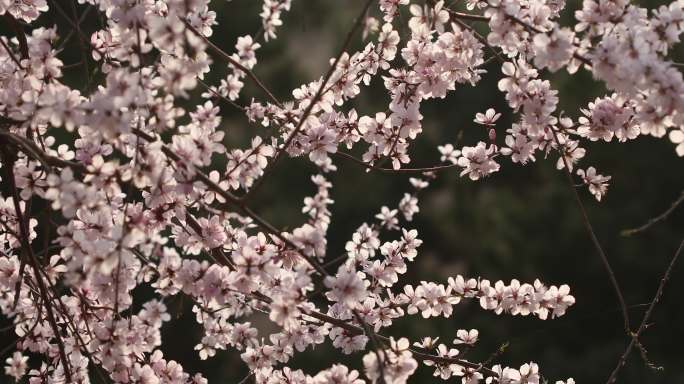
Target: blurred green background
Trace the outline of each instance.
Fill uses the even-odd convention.
[[[522,167],[502,158],[502,171],[479,183],[458,177],[458,170],[443,172],[420,197],[420,212],[408,226],[417,229],[424,244],[403,283],[425,280],[444,281],[455,274],[507,281],[513,278],[530,282],[538,277],[548,284],[569,284],[577,302],[564,317],[550,321],[498,315],[480,310],[476,303],[460,303],[451,319],[429,320],[411,316],[396,322],[386,333],[410,337],[413,342],[424,336],[438,336],[449,345],[458,328],[480,329],[480,344],[466,356],[474,361],[486,360],[502,343],[511,343],[496,362],[515,367],[534,360],[551,382],[573,376],[578,383],[604,383],[629,341],[623,331],[621,314],[607,275],[592,245],[564,174],[554,169],[556,155]],[[647,232],[628,238],[619,236],[622,229],[638,226],[667,209],[684,189],[683,159],[677,157],[670,140],[641,137],[633,142],[586,145],[588,154],[581,166],[594,165],[601,173],[613,176],[607,197],[599,205],[583,187],[579,190],[599,238],[623,288],[635,329],[684,233],[684,207]],[[317,78],[327,69],[328,59],[336,53],[364,2],[360,0],[294,0],[275,41],[262,43],[255,72],[281,99],[288,99],[292,89]],[[500,143],[514,119],[496,85],[500,75],[499,64],[492,62],[478,87],[460,86],[445,99],[425,102],[422,107],[424,131],[411,147],[412,166],[429,166],[439,162],[438,144],[471,145],[486,137],[486,131],[472,122],[475,113],[493,107],[504,114],[497,127]],[[394,207],[410,188],[407,175],[368,173],[355,164],[335,157],[339,170],[327,176],[335,185],[331,192],[333,217],[328,239],[329,258],[342,254],[345,242],[362,222],[371,221],[382,205]],[[651,360],[665,370],[656,372],[646,367],[635,349],[617,382],[621,383],[684,383],[684,306],[680,295],[684,290],[684,263],[678,264],[642,340]],[[281,162],[252,202],[255,210],[277,226],[286,229],[299,225],[305,218],[301,213],[302,199],[316,193],[309,176],[317,169],[302,159],[289,159]],[[189,372],[203,372],[211,383],[235,383],[248,372],[235,351],[221,351],[209,361],[201,361],[193,347],[201,340],[201,332],[187,303],[182,308],[172,304],[171,311],[181,310],[180,319],[163,327],[163,349],[167,358],[179,361]],[[261,0],[214,0],[211,5],[218,15],[212,41],[230,53],[237,37],[259,30]],[[560,92],[561,109],[576,120],[580,108],[607,92],[585,70],[571,78],[564,73],[544,74]],[[360,369],[361,353],[343,357],[326,344],[298,355],[289,366],[311,373],[342,360]],[[227,146],[240,148],[255,134],[268,135],[267,129],[251,124],[228,104],[221,104]],[[351,104],[362,116],[385,110],[389,101],[378,78]],[[75,38],[60,56],[66,64],[80,60],[79,48]],[[225,65],[216,60],[206,81],[216,85],[226,73]],[[82,67],[65,70],[66,82],[84,83]],[[70,29],[52,9],[41,21],[58,24],[61,31]],[[431,382],[432,369],[422,366],[411,382]],[[264,96],[248,82],[241,101]],[[566,26],[579,1],[570,1],[565,12]],[[90,17],[83,29],[94,32],[98,20]],[[265,317],[256,316],[252,322],[268,327]],[[404,11],[399,19],[405,26],[409,18]],[[358,34],[352,48],[363,47]],[[650,7],[660,3],[642,2]]]

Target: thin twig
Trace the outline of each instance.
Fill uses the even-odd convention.
[[[375,0],[368,0],[356,20],[354,24],[348,33],[343,44],[335,59],[324,76],[320,85],[316,93],[299,119],[297,126],[285,141],[282,148],[278,151],[273,160],[269,162],[262,175],[257,182],[241,199],[245,201],[254,194],[262,183],[268,172],[272,170],[284,153],[286,153],[289,146],[299,133],[303,129],[305,122],[322,96],[328,82],[334,73],[341,58],[346,51],[355,33],[363,23],[365,13]]]
[[[642,232],[659,223],[667,219],[684,201],[684,192],[683,190],[677,200],[675,200],[667,210],[661,214],[655,217],[650,219],[644,224],[639,227],[631,229],[626,229],[621,231],[621,235],[626,237],[631,236],[637,233]]]
[[[234,101],[226,97],[219,93],[201,79],[197,78],[198,83],[200,83],[207,90],[217,98],[226,102],[237,109],[244,112],[246,108],[238,104]]]
[[[0,39],[0,43],[8,54],[8,55],[15,63],[19,68],[23,68],[19,60],[11,49],[7,44],[1,36]]]
[[[78,13],[76,7],[75,2],[71,2],[71,9],[74,19],[75,26],[79,37],[79,43],[81,51],[82,59],[83,64],[87,82],[85,83],[90,83],[90,73],[88,61],[88,57],[89,53],[86,48],[86,43],[85,38],[80,25]]]
[[[255,74],[213,43],[206,37],[196,29],[186,20],[182,20],[188,30],[189,30],[206,43],[210,50],[223,59],[244,73],[265,93],[266,93],[270,100],[279,107],[282,108],[283,106],[276,96],[267,88]]]
[[[452,17],[464,20],[478,21],[485,22],[489,22],[490,18],[485,16],[465,13],[456,11],[448,10],[449,13]]]
[[[584,226],[589,234],[593,244],[608,274],[621,308],[623,319],[625,332],[630,333],[630,322],[627,307],[621,289],[614,272],[600,243],[596,235],[585,208],[574,184],[573,178],[570,172],[570,164],[566,157],[556,131],[551,129],[555,141],[558,146],[558,150],[564,164],[564,170],[575,199],[582,216]]]
[[[47,168],[54,167],[61,167],[63,168],[68,167],[80,172],[83,172],[87,170],[86,166],[80,163],[66,160],[46,154],[34,143],[27,139],[11,132],[0,129],[0,138],[6,139],[11,144],[21,148],[24,153],[42,164]]]
[[[534,26],[527,23],[516,16],[508,14],[504,12],[506,18],[518,24],[530,32],[538,34],[547,34],[550,32],[546,32]],[[485,22],[489,22],[490,18],[489,17],[470,14],[452,11],[453,10],[447,10],[452,17],[467,20],[480,21]],[[573,53],[573,57],[584,64],[584,65],[591,66],[591,61],[585,57],[574,51]],[[497,7],[490,7],[493,8],[499,8]]]
[[[451,357],[432,355],[433,354],[423,352],[413,348],[409,348],[415,358],[421,361],[432,361],[439,363],[457,364],[468,368],[472,368],[486,373],[489,375],[496,375],[496,373],[482,364],[474,363],[469,361]],[[337,319],[322,313],[315,311],[308,311],[303,308],[304,313],[319,320],[326,322],[343,329],[353,334],[364,334],[364,329],[348,322],[349,321]],[[390,338],[380,334],[376,334],[379,339],[385,342],[389,342]]]
[[[91,49],[99,53],[103,58],[107,55],[101,50],[93,44],[90,41],[82,32],[79,25],[78,26],[79,21],[78,19],[72,20],[70,16],[66,12],[59,4],[60,3],[56,0],[51,1],[55,7],[54,7],[74,30],[75,30],[79,38],[83,44],[87,44]]]
[[[303,253],[299,247],[286,237],[275,227],[263,219],[248,207],[238,198],[231,193],[225,190],[213,181],[204,173],[199,170],[195,170],[196,179],[201,182],[211,190],[224,198],[229,205],[250,218],[259,226],[279,239],[288,246],[295,250],[300,255],[315,269],[324,276],[328,275],[324,268],[312,257]],[[162,144],[161,149],[164,154],[173,161],[182,162],[180,158],[174,151],[164,144]],[[147,142],[156,142],[155,136],[149,134],[139,129],[134,129],[133,132]]]
[[[59,45],[56,49],[57,52],[61,51],[66,44],[74,35],[76,31],[75,29],[71,29],[67,34],[62,40]],[[88,6],[81,15],[80,20],[79,18],[78,23],[79,25],[83,23],[91,9],[95,9],[95,6]],[[63,68],[66,67],[65,65]]]
[[[14,32],[19,44],[20,51],[22,59],[29,59],[29,52],[27,39],[24,32],[21,27],[19,23],[10,12],[5,12],[4,16],[11,28]]]
[[[249,371],[251,372],[237,383],[238,384],[242,384],[246,383],[249,379],[255,375],[255,371]]]
[[[684,247],[684,241],[683,239],[671,260],[661,280],[654,297],[645,313],[641,323],[636,332],[630,335],[631,339],[626,349],[620,358],[617,365],[607,380],[607,384],[611,384],[615,382],[620,369],[625,365],[627,358],[636,344],[639,343],[638,339],[641,334],[647,327],[648,322],[655,306],[659,301],[663,293],[664,288],[669,279],[673,269]]]
[[[408,168],[399,168],[399,169],[379,167],[369,163],[363,161],[349,154],[342,152],[337,151],[335,155],[352,161],[357,164],[364,166],[368,169],[377,171],[381,172],[392,173],[419,173],[432,172],[450,169],[454,168],[458,166],[457,164],[453,164],[434,166],[430,167]]]
[[[387,360],[385,352],[378,340],[377,334],[370,327],[362,318],[356,309],[352,311],[352,312],[358,323],[362,325],[364,331],[368,336],[370,340],[373,347],[373,351],[376,356],[380,370],[379,381],[378,379],[379,384],[386,384],[385,376],[385,372]]]
[[[491,45],[489,43],[485,37],[480,34],[477,30],[463,21],[457,17],[451,17],[456,23],[470,31],[480,42],[489,49],[500,63],[505,63],[507,60]]]
[[[58,347],[59,353],[67,383],[71,383],[72,379],[69,360],[67,359],[65,345],[62,339],[58,325],[48,298],[47,289],[40,273],[41,267],[32,251],[29,239],[29,233],[28,225],[24,218],[19,202],[20,202],[19,194],[15,182],[15,176],[13,170],[15,158],[13,158],[14,154],[10,153],[5,149],[2,153],[3,161],[5,162],[6,174],[9,185],[13,195],[13,202],[20,230],[20,238],[23,251],[32,267],[34,271],[35,278],[38,284],[40,295],[45,305],[48,321],[53,331]]]
[[[408,348],[418,361],[432,361],[439,363],[457,364],[467,368],[472,368],[486,373],[491,376],[496,375],[496,372],[488,368],[483,364],[470,362],[462,359],[451,357],[433,355],[413,348]],[[308,307],[301,307],[300,310],[306,315],[343,329],[348,332],[355,335],[361,335],[365,333],[363,328],[352,323],[347,320],[342,320],[314,310],[312,310]],[[268,304],[272,303],[272,299],[259,292],[253,292],[250,296],[257,300],[261,301]],[[386,343],[390,343],[390,338],[375,332],[378,339]]]

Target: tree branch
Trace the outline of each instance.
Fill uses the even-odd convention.
[[[615,382],[620,369],[625,365],[627,357],[628,357],[635,345],[639,343],[638,339],[643,331],[647,328],[648,322],[656,305],[659,301],[663,293],[664,288],[670,277],[673,269],[684,247],[684,241],[683,239],[671,260],[661,280],[654,297],[645,313],[641,323],[636,332],[631,334],[631,339],[626,349],[620,358],[617,365],[607,380],[607,384],[611,384]]]
[[[563,151],[561,150],[562,146],[560,142],[556,131],[551,129],[555,141],[558,147],[558,150],[564,164],[564,170],[574,197],[582,216],[583,223],[600,258],[608,275],[617,297],[621,308],[624,324],[624,329],[628,334],[631,332],[628,311],[621,289],[614,272],[600,243],[596,235],[583,203],[575,187],[572,175],[570,172],[570,165]]]
[[[626,229],[621,231],[621,235],[627,237],[631,236],[638,233],[642,232],[663,221],[667,219],[684,201],[684,191],[682,191],[680,195],[671,205],[666,211],[659,215],[655,217],[650,219],[644,224],[636,228],[630,229]]]
[[[371,4],[376,0],[368,0],[356,20],[350,31],[349,31],[343,44],[335,59],[325,75],[316,93],[299,119],[296,127],[283,144],[283,146],[277,153],[272,161],[268,163],[261,178],[257,182],[242,198],[244,201],[254,194],[263,182],[264,178],[273,167],[277,164],[279,160],[286,151],[291,143],[303,128],[306,120],[321,97],[328,82],[334,73],[342,56],[346,51],[350,43],[353,36],[363,23],[364,17]]]
[[[6,147],[2,152],[2,156],[6,175],[13,195],[13,201],[16,215],[20,230],[20,239],[23,252],[26,256],[34,271],[34,275],[38,285],[41,298],[45,305],[48,320],[54,334],[67,383],[72,383],[71,369],[69,361],[66,355],[66,350],[48,296],[46,287],[41,275],[41,267],[32,251],[29,239],[30,234],[28,224],[24,218],[20,205],[20,200],[15,181],[15,176],[13,171],[15,159],[13,154],[8,152]]]

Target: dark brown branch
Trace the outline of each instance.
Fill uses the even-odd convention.
[[[378,379],[379,384],[386,384],[385,375],[386,364],[387,362],[386,355],[384,350],[378,339],[377,335],[363,319],[356,309],[352,311],[352,312],[358,323],[362,325],[364,332],[370,340],[373,347],[373,353],[375,354],[380,370],[379,381]]]
[[[644,224],[639,227],[631,229],[626,229],[621,231],[621,235],[627,237],[642,232],[663,221],[667,219],[684,201],[684,191],[682,191],[680,195],[671,205],[666,211],[659,215],[655,217],[650,219]]]
[[[364,17],[371,4],[376,0],[368,0],[356,20],[353,26],[348,33],[342,46],[335,59],[325,75],[316,93],[299,119],[296,127],[285,141],[282,148],[278,151],[274,158],[267,166],[264,170],[264,173],[254,186],[242,197],[243,201],[247,199],[254,194],[259,187],[270,170],[272,170],[284,153],[286,153],[289,146],[303,128],[306,121],[321,97],[328,82],[334,73],[341,58],[346,51],[355,33],[363,23]]]
[[[278,99],[261,81],[253,72],[241,64],[220,48],[213,43],[196,29],[186,20],[182,20],[188,30],[194,33],[198,37],[204,41],[212,52],[238,69],[246,74],[269,98],[273,103],[282,108],[282,104]]]
[[[12,60],[19,68],[23,68],[19,60],[11,49],[4,40],[0,37],[0,45],[2,45],[8,55]]]
[[[97,362],[88,349],[83,339],[73,318],[70,314],[66,306],[58,294],[56,288],[49,278],[45,270],[41,270],[52,292],[52,300],[56,302],[56,308],[61,313],[67,327],[71,326],[72,331],[77,343],[81,345],[80,349],[82,352],[94,366],[97,373],[103,383],[107,382],[101,367],[102,362]]]
[[[225,199],[228,204],[239,212],[249,217],[262,228],[275,236],[297,252],[315,269],[324,276],[328,275],[324,268],[313,258],[303,253],[298,246],[284,236],[279,230],[263,219],[245,205],[241,200],[231,193],[225,190],[213,181],[204,173],[199,170],[195,170],[196,179],[204,184],[205,186]],[[168,157],[174,161],[178,162],[182,162],[178,155],[166,145],[162,144],[162,152]],[[134,133],[143,139],[149,142],[157,141],[155,137],[135,128]]]
[[[673,269],[684,247],[684,240],[683,240],[672,258],[661,280],[654,297],[645,313],[641,323],[637,331],[631,334],[631,339],[626,349],[620,358],[617,365],[607,380],[607,384],[611,384],[615,382],[620,369],[625,365],[627,357],[628,357],[632,350],[639,342],[639,338],[642,332],[647,328],[649,320],[656,305],[662,296],[664,288],[670,277]]]
[[[469,361],[451,357],[443,357],[420,351],[414,348],[408,348],[418,361],[433,361],[437,363],[452,364],[457,364],[468,368],[472,368],[486,373],[491,376],[498,375],[483,364],[475,363]],[[343,329],[348,332],[355,335],[361,335],[365,333],[363,328],[353,324],[347,320],[342,320],[317,311],[312,311],[308,308],[300,308],[303,314],[324,322]],[[272,303],[272,299],[258,292],[254,292],[251,296],[257,300],[268,304]],[[386,343],[390,343],[390,338],[377,333],[375,333],[376,337]]]
[[[105,53],[91,43],[89,38],[88,38],[83,34],[79,24],[80,22],[77,18],[72,20],[70,16],[66,12],[59,4],[58,0],[53,0],[52,3],[54,7],[61,15],[73,29],[72,30],[76,32],[80,40],[80,44],[82,44],[82,49],[84,49],[86,44],[87,44],[89,48],[99,53],[103,58],[107,56]],[[87,60],[87,55],[84,55],[84,60],[88,61]]]
[[[450,15],[455,18],[466,20],[480,21],[485,22],[489,22],[490,18],[483,16],[475,15],[448,10]],[[518,24],[530,32],[539,34],[543,33],[546,34],[550,33],[541,30],[529,24],[517,17],[513,15],[505,14],[506,18]],[[574,51],[573,53],[573,57],[584,64],[584,65],[591,66],[591,61],[585,57]]]
[[[26,36],[19,23],[9,12],[6,12],[4,16],[10,25],[10,26],[15,33],[17,39],[19,43],[20,51],[22,59],[29,59],[29,51],[28,44]]]
[[[256,224],[265,229],[298,253],[301,256],[319,273],[323,276],[329,276],[329,274],[320,264],[317,260],[303,253],[299,247],[286,237],[282,235],[281,231],[280,231],[267,222],[245,205],[241,205],[240,208],[241,212],[252,218]]]
[[[68,33],[62,40],[56,50],[61,51],[62,49],[74,35],[76,31],[75,29],[71,29]],[[85,20],[89,13],[91,9],[95,9],[95,6],[88,6],[81,15],[80,19],[79,19],[77,24],[82,24]],[[66,65],[62,67],[64,68],[69,67]]]
[[[302,253],[300,249],[293,242],[288,239],[277,229],[257,215],[257,214],[247,207],[236,196],[222,188],[201,171],[196,170],[196,178],[214,192],[220,195],[230,204],[240,212],[251,218],[261,227],[278,238],[290,247],[297,251],[311,266],[324,276],[328,275],[324,268],[314,259]],[[86,167],[79,163],[70,162],[47,155],[33,143],[26,139],[20,136],[7,131],[0,130],[0,138],[7,140],[24,149],[25,153],[30,154],[37,160],[45,164],[50,164],[63,167],[70,167],[81,171],[85,171]],[[156,141],[156,137],[145,132],[139,129],[134,129],[133,133],[147,142],[152,142]],[[181,162],[177,154],[166,145],[161,145],[162,152],[168,157],[174,161]]]
[[[61,159],[60,158],[48,155],[41,150],[35,143],[21,136],[15,134],[11,132],[0,129],[0,138],[5,139],[8,143],[21,148],[26,155],[43,164],[46,168],[55,167],[59,167],[63,168],[68,167],[80,172],[86,171],[86,166],[80,163]]]
[[[606,270],[620,305],[622,313],[624,330],[629,334],[631,331],[627,306],[621,289],[614,272],[602,247],[596,235],[583,203],[576,189],[570,169],[570,164],[566,157],[556,131],[552,129],[552,133],[564,165],[564,170],[574,197],[582,216],[584,226],[589,234],[593,244]]]
[[[489,49],[497,60],[501,63],[505,63],[506,59],[492,46],[489,43],[485,37],[483,36],[470,25],[464,22],[458,17],[452,17],[452,20],[464,28],[468,30],[485,46]]]
[[[219,93],[201,79],[197,78],[198,83],[200,84],[218,99],[222,100],[239,110],[245,112],[246,108],[238,104],[234,101],[226,97]]]
[[[88,60],[88,53],[86,46],[89,42],[86,41],[80,25],[78,13],[76,7],[75,2],[70,2],[76,30],[79,36],[79,43],[81,51],[83,65],[86,77],[87,83],[88,85],[91,81]]]
[[[20,229],[20,238],[23,254],[26,256],[34,271],[35,278],[38,284],[40,294],[41,298],[45,305],[48,321],[52,329],[58,346],[60,358],[62,364],[67,384],[72,382],[71,370],[64,343],[51,306],[49,301],[46,287],[41,275],[41,267],[32,250],[29,239],[30,233],[28,224],[24,218],[20,205],[20,200],[18,191],[15,182],[14,168],[15,154],[9,152],[7,147],[3,149],[2,154],[6,176],[12,192],[15,211]]]
[[[433,361],[437,363],[450,364],[457,364],[469,368],[471,368],[485,372],[490,375],[496,375],[495,372],[487,368],[482,364],[475,363],[460,359],[451,357],[443,357],[419,351],[413,348],[409,348],[415,358],[420,361]],[[310,316],[343,329],[351,333],[359,335],[364,334],[363,328],[350,323],[344,320],[337,319],[322,313],[316,311],[310,312],[305,311],[306,315]],[[380,334],[376,334],[379,339],[385,342],[389,342],[390,338]]]

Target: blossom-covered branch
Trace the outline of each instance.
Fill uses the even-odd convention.
[[[464,9],[450,9],[444,1],[366,0],[324,73],[279,98],[257,73],[259,48],[277,38],[292,0],[262,0],[256,33],[242,35],[226,50],[213,34],[217,16],[208,0],[89,0],[63,3],[35,1],[0,2],[0,14],[16,36],[0,38],[0,142],[3,194],[0,199],[0,310],[17,334],[4,370],[13,379],[37,383],[88,383],[93,372],[105,382],[202,384],[208,382],[201,372],[192,373],[162,353],[161,328],[173,320],[167,308],[172,300],[188,300],[202,336],[194,348],[203,360],[222,350],[236,351],[250,372],[245,379],[261,383],[406,383],[422,362],[440,379],[460,378],[462,383],[539,384],[541,376],[536,362],[507,367],[496,353],[489,361],[470,361],[464,350],[476,347],[480,334],[476,329],[457,329],[449,346],[431,334],[418,341],[392,333],[395,320],[409,316],[414,322],[453,315],[454,307],[466,299],[493,313],[549,320],[563,315],[576,303],[568,285],[493,281],[455,276],[443,283],[428,281],[407,285],[404,276],[420,255],[421,240],[411,223],[420,210],[421,194],[437,176],[452,171],[479,183],[510,166],[524,166],[551,157],[556,168],[566,174],[594,244],[606,266],[624,312],[625,331],[632,332],[618,282],[589,221],[575,184],[583,185],[599,201],[605,198],[610,179],[586,162],[589,142],[626,142],[647,135],[671,140],[676,154],[684,156],[684,79],[667,56],[684,29],[684,3],[680,0],[651,11],[623,1],[585,0],[571,27],[560,25],[565,1],[467,0]],[[485,105],[472,119],[482,138],[460,145],[448,142],[435,148],[435,158],[413,162],[411,148],[423,132],[423,103],[444,98],[461,87],[478,87],[485,76],[495,76],[514,123],[503,128],[500,113]],[[365,170],[414,175],[400,201],[384,204],[350,235],[343,251],[328,250],[335,159],[353,162]],[[252,197],[277,170],[276,164],[298,157],[306,158],[317,170],[308,176],[313,193],[302,201],[303,220],[296,218],[281,230],[266,219]],[[559,95],[548,78],[558,70],[587,71],[611,91],[566,114],[558,111]],[[290,365],[293,356],[326,342],[343,354],[358,353],[363,373],[338,363],[323,371],[307,373]],[[243,124],[260,126],[243,147],[227,143],[220,101],[241,115]],[[357,110],[349,105],[369,87],[381,87],[388,101],[380,110]],[[64,48],[75,35],[82,61],[66,66]],[[72,30],[62,30],[44,15],[52,6]],[[66,80],[63,69],[82,66],[84,79]],[[155,295],[142,304],[134,291],[145,286]],[[242,91],[247,81],[259,88],[258,97],[250,98]],[[651,308],[624,355],[637,345]],[[103,21],[95,27],[82,22],[88,13]],[[502,73],[490,69],[497,59]],[[488,28],[478,32],[469,22]],[[208,79],[221,73],[217,85]],[[266,318],[271,327],[259,329]]]

